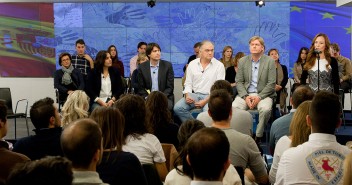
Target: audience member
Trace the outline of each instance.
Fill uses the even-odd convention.
[[[351,61],[347,58],[341,55],[339,45],[336,43],[332,43],[330,46],[330,55],[336,59],[338,63],[339,74],[340,82],[340,88],[344,90],[344,92],[348,92],[348,91],[351,87],[350,81],[352,74],[352,68]]]
[[[129,94],[120,99],[115,105],[125,117],[125,128],[123,133],[126,143],[123,147],[123,151],[130,152],[137,156],[141,164],[154,164],[157,171],[162,181],[164,181],[168,171],[165,162],[166,161],[162,147],[157,137],[151,134],[151,127],[146,118],[146,108],[144,99],[140,96],[134,95]]]
[[[23,163],[30,160],[29,158],[24,155],[9,150],[9,146],[7,142],[1,139],[6,136],[6,135],[8,131],[7,114],[7,108],[5,104],[1,102],[0,103],[0,167],[0,184],[5,182],[5,181],[9,175],[10,171],[14,168],[15,165],[19,163]]]
[[[189,166],[186,159],[186,152],[184,148],[188,140],[192,134],[201,129],[206,127],[201,121],[197,120],[188,120],[183,123],[180,127],[178,134],[178,138],[180,143],[179,150],[181,152],[178,157],[174,164],[174,169],[170,171],[166,177],[164,185],[189,185],[193,177],[192,171]],[[235,168],[231,164],[225,174],[223,181],[222,181],[224,185],[231,185],[240,184],[240,178]]]
[[[200,48],[200,57],[192,61],[187,68],[187,74],[185,84],[185,88],[183,92],[184,97],[176,103],[174,108],[174,112],[179,118],[183,122],[189,119],[193,119],[190,110],[194,108],[200,108],[204,111],[208,110],[207,104],[209,97],[210,89],[213,84],[216,80],[223,79],[225,78],[225,70],[223,64],[214,58],[214,46],[212,42],[206,40],[201,43]]]
[[[132,91],[130,92],[134,93],[139,91],[138,76],[138,70],[135,70],[134,70],[133,74],[131,76],[131,88],[134,88],[130,90]],[[142,54],[138,54],[137,63],[137,69],[138,69],[138,66],[143,63],[147,61],[148,61],[148,57],[144,54],[146,53],[140,53]]]
[[[287,113],[285,112],[286,106],[286,99],[288,95],[286,88],[286,85],[288,81],[288,74],[287,67],[284,65],[280,63],[279,54],[278,49],[277,49],[274,48],[269,50],[268,54],[273,60],[274,58],[276,69],[276,79],[275,90],[277,95],[276,98],[276,104],[280,104],[280,108],[281,114]]]
[[[230,145],[228,140],[224,132],[219,129],[215,128],[205,128],[196,132],[190,137],[185,149],[186,149],[187,153],[186,159],[193,173],[193,180],[191,181],[191,185],[200,184],[221,184],[225,174],[231,163],[229,157]],[[207,181],[213,182],[211,183]]]
[[[99,51],[96,57],[94,70],[90,73],[89,78],[89,84],[87,84],[88,91],[87,92],[90,98],[90,103],[91,105],[90,108],[92,112],[96,107],[101,106],[111,106],[120,96],[124,92],[123,88],[120,74],[117,69],[112,67],[112,62],[110,54],[106,51],[102,50],[103,51]]]
[[[309,85],[315,93],[321,90],[326,90],[334,92],[335,94],[339,94],[339,83],[340,85],[338,70],[338,63],[335,58],[330,56],[329,47],[330,49],[330,43],[329,39],[327,35],[323,33],[318,33],[313,39],[308,53],[307,58],[301,78],[301,84],[306,84],[306,79],[309,78]]]
[[[221,57],[219,61],[222,62],[225,68],[226,69],[231,66],[233,66],[233,59],[234,61],[233,54],[233,50],[231,46],[226,46],[223,48],[222,55],[222,59]]]
[[[251,114],[247,111],[239,109],[232,107],[232,117],[230,121],[231,128],[235,129],[237,131],[247,135],[252,136],[253,119]],[[217,80],[211,88],[211,92],[215,90],[223,89],[226,90],[233,98],[232,89],[230,83],[224,80]],[[198,113],[197,119],[203,122],[206,126],[210,127],[212,125],[213,121],[208,112],[203,112],[199,114]]]
[[[119,72],[122,78],[124,77],[124,67],[123,62],[119,60],[118,53],[117,49],[115,45],[110,45],[107,50],[111,57],[112,62],[112,66],[116,68]]]
[[[231,83],[231,88],[232,86],[233,90],[234,97],[236,97],[238,93],[237,94],[236,82],[235,80],[236,74],[238,70],[238,65],[239,59],[240,59],[246,55],[242,52],[238,52],[235,56],[232,63],[233,67],[230,67],[226,69],[226,71],[225,80]]]
[[[61,114],[62,119],[61,120],[61,127],[65,127],[72,122],[82,118],[86,118],[88,117],[89,103],[89,98],[85,92],[80,90],[77,90],[69,95],[62,109]]]
[[[130,59],[130,74],[131,76],[136,68],[137,70],[137,61],[138,55],[146,52],[147,43],[145,42],[139,42],[137,47],[137,51],[138,53]]]
[[[233,106],[237,108],[245,110],[248,109],[253,109],[257,108],[259,112],[259,122],[256,129],[256,135],[255,140],[259,143],[263,135],[265,125],[269,120],[273,102],[273,100],[276,96],[275,90],[276,76],[276,72],[275,63],[273,59],[269,57],[264,54],[264,49],[265,47],[263,38],[257,36],[253,36],[249,41],[250,55],[241,58],[239,62],[238,68],[238,72],[236,75],[236,84],[238,95],[233,102]]]
[[[158,138],[161,143],[166,143],[173,144],[177,149],[179,143],[177,138],[177,134],[179,129],[179,126],[174,123],[173,122],[171,115],[171,113],[168,108],[168,101],[164,93],[163,93],[159,91],[153,91],[155,92],[151,92],[146,101],[147,115],[147,120],[152,126],[154,135]]]
[[[189,57],[187,63],[183,68],[183,72],[186,72],[186,68],[188,67],[189,63],[197,58],[199,58],[199,53],[201,42],[196,42],[198,43],[195,43],[193,47],[194,53],[194,54]]]
[[[160,46],[156,43],[150,43],[147,45],[146,54],[150,60],[143,63],[138,66],[138,94],[145,98],[147,98],[151,91],[158,91],[162,92],[167,96],[168,102],[168,108],[171,112],[173,110],[174,100],[174,73],[172,65],[169,61],[161,60],[161,50]]]
[[[307,125],[306,120],[306,116],[308,115],[310,106],[311,105],[311,101],[305,101],[300,106],[299,105],[297,110],[293,116],[290,126],[290,133],[287,135],[281,137],[277,143],[277,146],[274,153],[273,158],[273,162],[269,173],[269,177],[270,183],[274,184],[275,183],[276,175],[277,170],[280,159],[284,151],[291,147],[295,147],[307,141],[311,132],[311,128]]]
[[[302,47],[299,52],[298,58],[294,64],[293,70],[294,78],[294,83],[292,87],[291,92],[295,92],[294,91],[301,83],[300,81],[303,70],[303,68],[305,64],[308,52],[309,52],[309,49],[305,47]]]
[[[82,75],[79,69],[74,68],[71,64],[71,55],[68,53],[61,53],[59,57],[59,64],[61,67],[61,69],[55,71],[54,76],[54,88],[58,89],[59,93],[59,103],[67,101],[66,100],[68,95],[75,91],[76,90],[84,90],[85,86],[85,83]]]
[[[76,55],[72,55],[72,63],[73,67],[79,69],[84,78],[85,82],[87,85],[88,75],[90,72],[94,67],[94,62],[92,58],[86,53],[85,52],[85,47],[86,47],[85,43],[83,39],[78,39],[75,44],[76,50]]]
[[[21,153],[27,156],[32,160],[36,160],[44,157],[48,155],[51,156],[63,155],[60,145],[60,137],[62,132],[61,123],[61,119],[57,108],[54,104],[54,100],[48,97],[43,99],[36,101],[32,106],[30,110],[30,117],[35,129],[34,128],[35,135],[26,137],[20,139],[15,143],[13,151]]]
[[[352,153],[351,153],[345,158],[344,163],[344,172],[343,177],[344,175],[344,181],[343,185],[351,185],[352,183],[352,174],[351,176],[352,172]]]
[[[100,127],[102,131],[103,143],[103,154],[101,162],[97,167],[97,171],[103,181],[111,185],[115,185],[120,184],[125,185],[132,184],[136,184],[140,185],[147,184],[146,178],[140,163],[138,159],[134,154],[127,152],[122,151],[122,147],[125,142],[123,135],[125,124],[124,117],[118,109],[114,107],[99,107],[93,111],[90,117],[97,122]]]
[[[232,99],[228,92],[222,88],[218,90],[213,90],[210,95],[209,103],[209,107],[208,114],[212,117],[213,121],[212,126],[220,129],[224,131],[230,143],[230,152],[229,154],[232,164],[237,167],[241,167],[245,170],[248,166],[253,174],[257,183],[267,184],[268,180],[268,176],[265,164],[262,158],[258,147],[254,140],[249,136],[241,133],[231,128],[230,122],[232,115]]]
[[[75,185],[87,184],[94,185],[106,185],[99,177],[99,175],[96,171],[96,167],[100,162],[102,158],[103,149],[102,142],[102,133],[97,123],[93,120],[85,118],[76,121],[69,125],[63,132],[61,136],[61,146],[64,153],[67,158],[72,162],[73,172],[73,180],[72,184]]]
[[[310,100],[312,100],[314,96],[314,92],[312,91],[310,87],[303,85],[296,88],[296,89],[290,99],[290,100],[292,107],[289,114],[283,116],[275,120],[272,124],[270,131],[269,143],[270,149],[271,154],[273,154],[275,149],[275,146],[281,137],[289,134],[289,129],[291,121],[298,106],[305,101]]]
[[[7,185],[71,185],[73,178],[72,166],[71,162],[67,159],[63,157],[55,156],[48,156],[41,159],[17,165],[11,173],[7,181]]]
[[[311,128],[312,133],[311,133],[307,142],[292,148],[287,149],[283,154],[280,160],[276,177],[276,184],[326,184],[330,183],[337,184],[343,184],[343,159],[352,151],[345,146],[340,145],[336,140],[335,131],[341,124],[341,105],[339,101],[339,97],[331,92],[325,90],[317,92],[313,99],[310,107],[309,114],[306,119],[308,124]]]

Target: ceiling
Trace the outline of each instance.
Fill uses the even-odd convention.
[[[0,2],[33,2],[37,3],[44,2],[54,3],[52,2],[59,3],[64,3],[83,2],[88,2],[86,3],[93,2],[112,2],[133,3],[144,3],[148,1],[149,0],[0,0]],[[266,0],[264,1],[271,2],[293,2],[291,1],[298,2],[327,2],[336,3],[337,7],[342,6],[352,6],[352,0]],[[254,0],[154,0],[157,2],[254,2]]]

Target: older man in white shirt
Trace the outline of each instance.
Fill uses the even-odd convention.
[[[211,87],[217,79],[218,80],[225,79],[225,70],[224,66],[221,62],[214,58],[214,44],[210,41],[206,40],[201,43],[200,48],[200,58],[195,59],[188,65],[184,92],[183,90],[184,97],[177,102],[174,107],[174,112],[180,119],[183,122],[189,119],[194,119],[191,114],[189,110],[196,108],[200,108],[204,111],[207,111],[208,107],[207,104],[209,97]]]

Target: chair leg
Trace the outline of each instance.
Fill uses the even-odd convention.
[[[15,128],[15,132],[14,130],[15,134],[15,141],[17,138],[17,134],[16,136],[17,131],[16,120],[16,116],[14,119]]]
[[[27,115],[25,118],[27,130],[27,134],[29,137],[29,129]]]

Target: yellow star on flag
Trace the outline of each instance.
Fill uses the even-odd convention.
[[[352,24],[350,27],[346,28],[343,29],[347,30],[346,34],[351,34],[352,32]]]
[[[334,20],[334,16],[336,16],[336,15],[328,13],[329,12],[324,13],[319,13],[324,16],[323,17],[322,19],[327,19],[328,18]]]
[[[291,12],[292,12],[296,11],[301,13],[301,10],[304,8],[300,8],[296,6],[292,6],[294,7],[291,7]]]

